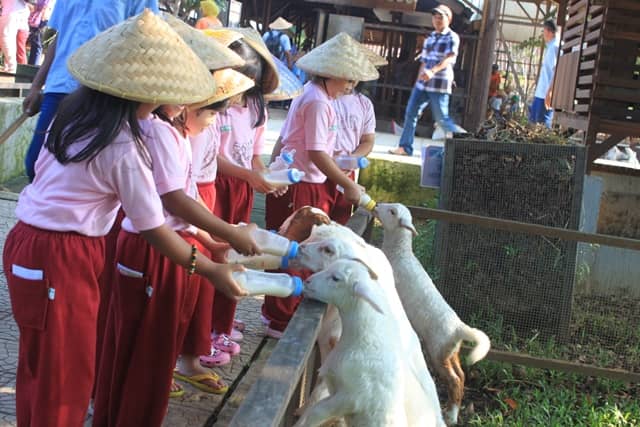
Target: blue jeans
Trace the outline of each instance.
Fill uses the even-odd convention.
[[[46,133],[52,120],[56,113],[59,103],[68,94],[64,93],[45,93],[43,97],[39,115],[32,140],[26,154],[25,163],[26,172],[31,183],[35,176],[35,172],[34,167],[45,138]]]
[[[553,115],[553,109],[547,110],[545,104],[545,100],[541,98],[535,97],[530,107],[529,112],[529,122],[534,123],[543,123],[547,128],[551,128]]]
[[[431,105],[432,116],[435,122],[437,122],[447,131],[454,132],[456,127],[449,115],[449,94],[436,92],[424,91],[413,87],[405,112],[404,129],[399,144],[410,156],[413,152],[413,144],[416,126],[419,118],[423,110],[429,105]]]

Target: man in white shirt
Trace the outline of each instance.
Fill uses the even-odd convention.
[[[544,21],[543,32],[543,36],[546,46],[534,97],[529,113],[529,123],[543,123],[547,128],[551,127],[553,115],[553,110],[551,104],[554,74],[558,56],[559,44],[556,36],[557,28],[555,22],[551,20]]]

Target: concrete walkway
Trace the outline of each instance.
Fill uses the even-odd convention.
[[[233,359],[232,363],[217,370],[230,386],[230,390],[225,397],[203,393],[186,384],[182,384],[187,392],[184,397],[171,400],[168,413],[164,425],[172,427],[214,425],[217,414],[229,412],[228,407],[237,407],[243,395],[236,390],[248,390],[259,368],[260,361],[266,358],[265,352],[269,352],[273,347],[272,339],[265,338],[260,316],[261,298],[244,298],[238,306],[236,315],[247,323],[247,328],[241,354]],[[13,320],[4,274],[0,273],[0,427],[15,426],[15,377],[18,349],[18,329]],[[15,211],[17,193],[26,183],[26,179],[22,178],[13,181],[9,188],[15,192],[0,191],[0,254],[2,251],[7,234],[16,222]],[[398,137],[387,133],[377,133],[375,146],[370,157],[420,165],[420,145],[433,143],[424,138],[416,138],[415,153],[412,157],[389,155],[386,151],[396,146]],[[270,154],[277,138],[286,114],[284,110],[271,110],[264,155]],[[258,195],[251,220],[264,227],[264,198]],[[0,272],[3,272],[2,262],[0,258]],[[85,425],[90,426],[90,418]]]

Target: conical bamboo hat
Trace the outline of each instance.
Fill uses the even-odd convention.
[[[216,83],[216,94],[210,98],[202,102],[189,106],[189,108],[194,109],[200,108],[232,97],[240,94],[248,90],[254,86],[254,81],[243,74],[230,68],[213,71],[213,77]]]
[[[378,79],[379,75],[374,65],[367,59],[367,55],[363,52],[364,47],[350,36],[343,31],[312,50],[297,61],[297,66],[308,74],[324,77],[357,81],[366,81]]]
[[[146,9],[142,13],[104,31],[78,48],[68,59],[67,66],[71,74],[83,85],[105,93],[125,99],[141,102],[160,104],[188,104],[198,102],[215,95],[215,84],[210,72],[205,65],[174,30],[160,17]]]
[[[172,15],[167,13],[163,13],[163,17],[167,22],[183,39],[189,46],[201,59],[210,70],[216,70],[231,67],[238,67],[244,65],[244,60],[238,55],[211,37],[207,37],[204,33],[190,26],[181,20]]]

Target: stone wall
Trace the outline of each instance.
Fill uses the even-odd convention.
[[[24,158],[35,128],[36,116],[28,119],[9,138],[4,144],[0,144],[0,184],[20,175],[24,175]],[[20,115],[22,111],[22,98],[0,98],[0,132],[2,132],[10,126]]]

